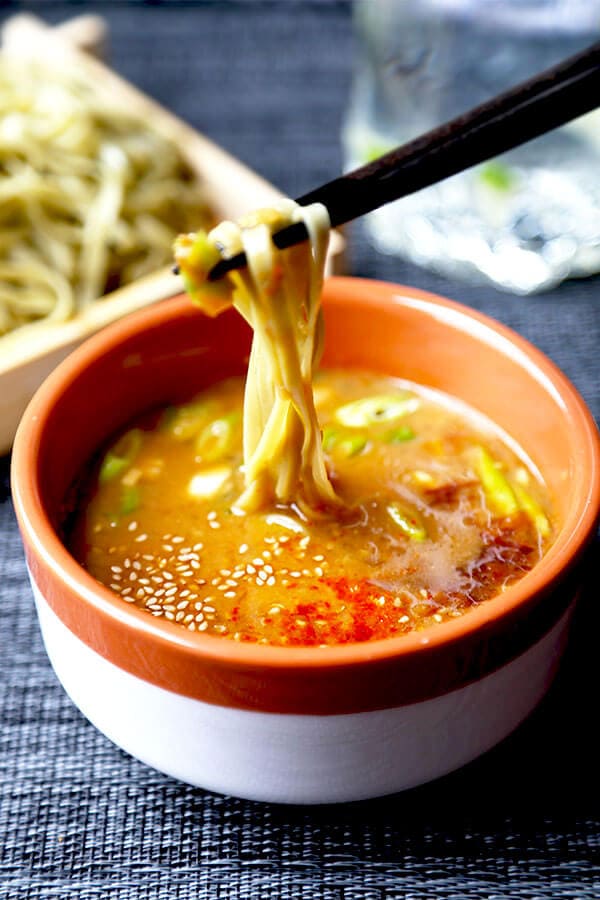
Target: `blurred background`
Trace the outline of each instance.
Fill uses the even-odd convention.
[[[8,456],[0,464],[0,900],[19,898],[266,898],[347,900],[499,898],[597,900],[600,839],[597,763],[600,747],[594,725],[598,679],[596,636],[600,624],[591,577],[582,598],[569,654],[556,685],[538,712],[512,737],[482,759],[439,782],[391,799],[338,808],[286,809],[220,797],[169,780],[124,755],[85,722],[57,684],[32,621],[32,601],[8,489]],[[106,57],[118,72],[291,197],[298,196],[342,171],[433,125],[599,37],[600,12],[597,0],[538,2],[507,0],[360,1],[355,12],[348,0],[250,0],[78,3],[2,3],[0,22],[27,10],[54,24],[80,14],[98,14],[106,21]],[[597,275],[600,249],[600,176],[597,113],[542,144],[534,146],[348,228],[345,269],[352,274],[414,285],[459,300],[498,318],[534,342],[569,375],[600,419],[600,281]]]

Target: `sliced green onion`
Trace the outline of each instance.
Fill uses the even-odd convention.
[[[164,423],[166,429],[176,439],[183,442],[193,439],[206,425],[213,413],[213,404],[203,398],[196,401],[179,406],[169,420]]]
[[[119,511],[123,515],[128,515],[135,511],[139,507],[141,494],[138,486],[134,485],[130,485],[124,487],[121,493],[121,498]]]
[[[548,519],[539,503],[519,484],[515,484],[513,488],[520,506],[533,522],[540,535],[545,538],[549,536],[550,532],[550,524]]]
[[[403,425],[391,430],[385,437],[385,441],[392,444],[401,443],[412,440],[416,437],[415,433],[411,427],[407,425]]]
[[[479,446],[476,450],[475,457],[475,470],[480,480],[489,505],[494,512],[501,516],[508,516],[513,515],[520,509],[513,489],[507,479],[501,472],[497,463],[483,447]]]
[[[359,454],[367,447],[368,439],[364,434],[345,433],[328,426],[323,430],[323,448],[325,452],[330,452],[334,450],[343,456],[349,458]]]
[[[239,412],[232,412],[231,414],[215,419],[201,431],[196,440],[195,449],[198,456],[205,462],[215,462],[227,455],[233,448],[236,426],[240,418]]]
[[[508,165],[492,160],[481,167],[479,174],[480,180],[487,186],[500,193],[507,193],[514,187],[516,180],[514,173]]]
[[[360,428],[367,427],[375,423],[393,421],[415,411],[420,405],[419,399],[412,395],[378,395],[354,401],[338,408],[334,414],[337,421],[345,427]]]
[[[397,501],[394,501],[387,506],[387,513],[395,524],[405,536],[412,540],[419,542],[426,540],[427,536],[427,532],[424,524],[421,518],[416,511],[410,509]]]
[[[108,450],[101,463],[98,477],[101,484],[107,483],[122,474],[133,462],[140,448],[142,440],[142,430],[134,428],[127,432]]]

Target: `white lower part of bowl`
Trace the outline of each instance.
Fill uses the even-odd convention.
[[[34,582],[33,587],[44,641],[51,663],[63,687],[85,716],[115,744],[154,768],[183,781],[219,792],[261,801],[312,804],[358,800],[393,793],[430,781],[459,767],[488,750],[515,729],[543,697],[553,677],[564,646],[571,608],[542,639],[509,663],[481,679],[449,694],[407,706],[352,714],[320,716],[265,713],[218,706],[182,696],[148,683],[112,664],[82,642],[55,616]]]

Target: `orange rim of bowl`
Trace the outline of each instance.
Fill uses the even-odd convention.
[[[113,592],[100,584],[74,560],[58,537],[43,506],[36,478],[37,462],[49,413],[65,386],[73,382],[87,365],[149,325],[155,326],[190,312],[190,301],[179,296],[133,314],[113,324],[85,342],[57,367],[36,393],[24,415],[15,440],[12,471],[13,499],[24,541],[32,556],[46,566],[70,593],[120,626],[143,634],[162,647],[175,649],[189,659],[198,658],[238,670],[258,669],[262,671],[298,669],[326,671],[415,656],[424,650],[443,647],[504,618],[531,598],[552,589],[579,558],[594,533],[600,507],[600,443],[594,420],[577,390],[556,365],[526,339],[491,318],[461,304],[418,289],[390,283],[350,277],[332,277],[325,282],[324,302],[365,302],[367,285],[369,302],[402,304],[403,299],[420,302],[424,311],[442,308],[459,314],[463,326],[472,321],[514,344],[553,385],[581,442],[580,462],[588,473],[587,488],[579,478],[579,491],[554,542],[543,558],[530,572],[500,595],[489,600],[460,617],[401,636],[324,648],[306,647],[277,647],[232,641],[183,629],[178,624],[153,619],[140,609],[123,603]]]

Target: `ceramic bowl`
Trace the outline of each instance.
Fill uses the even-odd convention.
[[[77,565],[61,541],[65,496],[93,453],[109,436],[147,408],[176,401],[216,379],[245,370],[250,332],[234,311],[210,321],[180,297],[128,317],[90,339],[58,367],[39,390],[22,419],[14,448],[13,493],[45,645],[58,678],[82,713],[116,744],[160,771],[205,788],[258,800],[310,803],[356,800],[397,791],[434,779],[468,762],[501,740],[525,718],[547,691],[564,646],[583,552],[594,532],[600,506],[599,441],[594,422],[576,390],[552,363],[517,334],[470,309],[414,289],[357,279],[333,278],[325,282],[324,303],[327,333],[324,365],[373,369],[451,392],[491,418],[515,438],[544,474],[558,516],[558,537],[540,564],[506,592],[459,618],[409,635],[375,642],[326,648],[281,648],[237,643],[188,631],[126,604]]]

